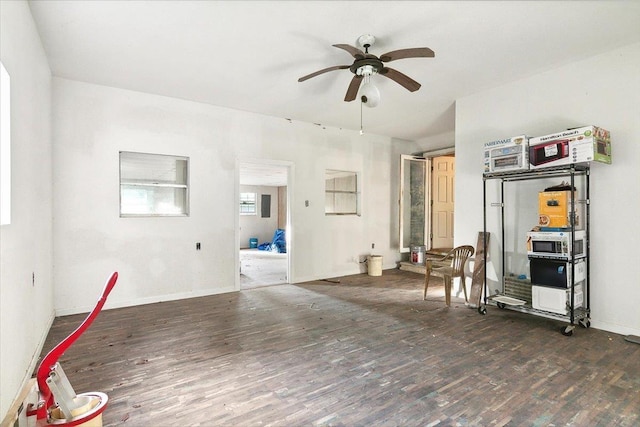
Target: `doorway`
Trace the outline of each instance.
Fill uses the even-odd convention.
[[[454,237],[454,210],[455,157],[452,155],[430,157],[431,168],[430,187],[430,198],[431,202],[430,211],[430,241],[427,249],[433,252],[442,252],[446,253],[453,247]]]
[[[291,251],[289,233],[290,228],[289,213],[289,189],[290,165],[286,162],[256,160],[238,162],[238,219],[236,233],[238,240],[237,262],[239,275],[238,280],[238,288],[242,290],[274,285],[289,283],[290,259]]]
[[[411,246],[422,245],[426,247],[427,251],[434,253],[445,253],[453,247],[454,237],[454,216],[455,204],[454,200],[455,184],[455,158],[453,148],[424,153],[422,156],[408,155],[401,156],[400,203],[400,252],[405,253],[410,252]]]

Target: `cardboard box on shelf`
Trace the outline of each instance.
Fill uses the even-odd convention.
[[[529,257],[529,266],[531,279],[531,283],[538,286],[560,288],[566,289],[570,288],[572,283],[581,283],[587,276],[587,264],[584,258],[573,261],[562,259],[541,258],[535,257]]]
[[[499,172],[529,169],[529,137],[525,135],[521,135],[500,140],[484,143],[484,173],[495,172]]]
[[[538,225],[542,227],[559,228],[567,228],[571,227],[572,217],[574,216],[571,210],[571,192],[568,190],[564,191],[543,191],[538,193],[538,215],[539,221]],[[578,192],[574,191],[574,207],[576,211],[574,227],[577,229],[582,229],[584,228],[581,222],[580,214],[582,211],[582,205],[578,200]]]
[[[571,295],[570,296],[571,289],[558,289],[532,285],[532,304],[533,308],[563,315],[569,314]],[[576,284],[574,291],[574,309],[584,307],[584,296],[582,286],[582,284]]]
[[[595,161],[608,164],[612,164],[610,132],[602,128],[594,126],[587,126],[529,139],[529,160],[531,169],[537,169],[547,167]]]

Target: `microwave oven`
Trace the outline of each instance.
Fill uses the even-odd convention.
[[[535,166],[544,164],[550,162],[569,157],[569,141],[567,138],[562,140],[556,140],[546,143],[530,146],[529,151],[529,160],[531,164]]]
[[[564,260],[560,260],[541,258],[529,258],[529,262],[531,282],[533,285],[567,289],[571,287],[572,283],[578,284],[586,279],[586,263],[584,259],[574,261],[573,265],[575,280],[572,280],[572,267],[571,263]]]
[[[576,230],[574,233],[574,242],[571,241],[571,232],[567,231],[550,231],[528,232],[526,241],[527,247],[527,255],[530,257],[539,257],[555,259],[559,259],[580,258],[585,257],[587,244],[585,230]]]

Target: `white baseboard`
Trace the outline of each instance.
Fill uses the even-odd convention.
[[[227,288],[222,288],[202,290],[196,291],[153,296],[124,301],[107,301],[103,309],[105,310],[135,306],[170,301],[222,294],[236,291],[232,286]],[[64,309],[56,309],[56,317],[82,313],[88,313],[96,306],[88,306],[86,307],[76,307]]]
[[[602,330],[622,335],[640,335],[640,329],[632,328],[608,322],[602,322],[592,318],[591,321],[591,327]]]

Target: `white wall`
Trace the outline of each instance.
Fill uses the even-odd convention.
[[[438,150],[447,148],[454,147],[455,136],[455,132],[447,132],[432,136],[423,138],[415,142],[419,145],[421,152],[425,152]]]
[[[262,186],[246,186],[240,185],[240,192],[257,193],[256,215],[240,215],[239,219],[240,231],[240,239],[239,240],[240,248],[249,248],[249,238],[258,238],[258,243],[260,244],[272,241],[273,237],[278,225],[278,187]],[[271,196],[271,213],[269,218],[262,218],[261,213],[262,208],[261,197],[263,194]]]
[[[638,283],[640,272],[636,239],[640,234],[640,222],[637,217],[640,209],[640,144],[638,140],[638,127],[640,116],[640,44],[634,44],[567,65],[554,70],[457,100],[456,107],[456,209],[455,214],[456,244],[475,241],[477,232],[482,230],[482,160],[484,142],[525,133],[531,136],[539,136],[572,127],[592,124],[611,130],[613,165],[594,163],[591,170],[591,306],[592,326],[618,333],[640,335],[640,287]],[[494,239],[489,250],[498,255],[500,248]],[[490,219],[495,225],[496,212],[495,207]]]
[[[54,78],[53,82],[54,140],[54,215],[55,307],[58,315],[87,311],[93,306],[103,282],[111,271],[120,271],[119,281],[108,299],[107,308],[238,290],[238,266],[234,264],[239,239],[237,199],[238,164],[246,159],[291,162],[290,196],[292,282],[296,282],[361,272],[356,256],[371,253],[371,244],[375,243],[375,253],[383,255],[385,268],[393,268],[397,259],[397,203],[395,175],[390,175],[400,159],[389,138],[338,129],[326,128],[175,99]],[[190,216],[185,218],[120,218],[118,214],[118,154],[120,150],[190,156]],[[363,181],[362,216],[324,216],[324,173],[325,169],[361,171]],[[195,242],[202,242],[202,251],[195,251]]]
[[[0,5],[0,59],[11,76],[11,109],[12,217],[11,224],[0,226],[0,419],[4,416],[26,379],[30,377],[53,319],[52,278],[52,242],[51,131],[51,77],[49,67],[27,3],[2,1]]]

